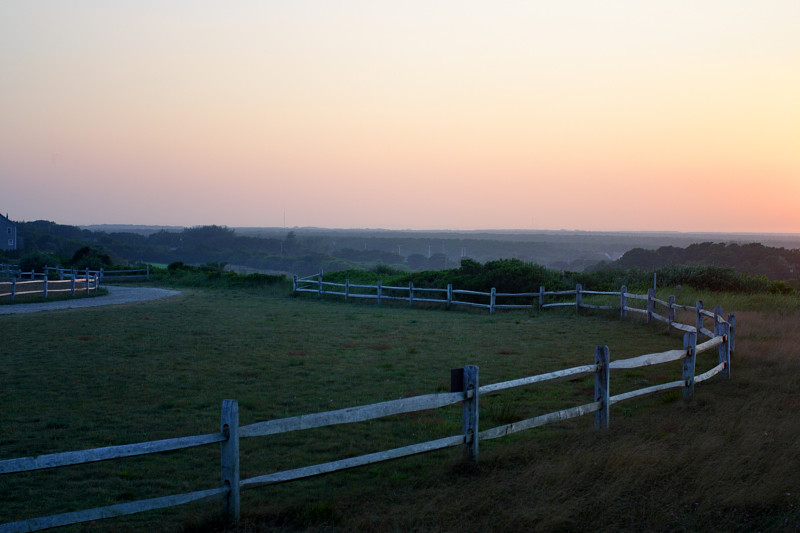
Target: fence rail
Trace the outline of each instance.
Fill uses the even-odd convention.
[[[141,269],[113,270],[106,270],[102,268],[97,272],[101,283],[107,280],[142,279],[150,280],[150,266],[146,264],[146,268]],[[70,279],[81,272],[72,268],[50,267],[45,267],[45,273],[51,274],[61,280],[66,279]]]
[[[18,295],[40,295],[46,299],[50,293],[64,293],[68,292],[73,296],[77,293],[95,291],[99,288],[100,278],[99,272],[87,270],[80,272],[75,271],[70,279],[50,279],[47,272],[39,274],[32,271],[28,273],[21,273],[19,278],[14,277],[8,282],[0,282],[0,298],[8,297],[12,303]],[[30,276],[26,281],[25,276]]]
[[[352,298],[377,300],[378,305],[384,300],[406,301],[413,306],[415,302],[444,303],[448,308],[455,305],[487,309],[492,313],[498,310],[548,309],[566,307],[572,307],[576,309],[613,310],[619,311],[621,318],[633,313],[646,315],[648,322],[655,321],[666,323],[669,327],[685,332],[699,333],[711,338],[717,335],[716,331],[704,328],[704,318],[711,318],[716,325],[727,321],[720,310],[709,311],[703,308],[703,302],[699,301],[693,306],[676,303],[674,295],[667,301],[657,298],[653,288],[646,294],[629,293],[624,285],[618,291],[598,291],[586,290],[579,284],[572,290],[548,291],[541,285],[538,292],[510,293],[498,293],[494,287],[488,292],[460,289],[456,289],[449,283],[446,288],[419,288],[410,283],[407,287],[385,286],[379,280],[376,285],[352,284],[346,279],[345,283],[325,282],[321,273],[314,276],[293,279],[293,293],[313,293],[319,296],[344,296],[346,301]],[[618,305],[584,303],[584,296],[614,297],[618,301]],[[695,324],[684,324],[675,320],[676,311],[694,312],[696,316]],[[526,298],[536,300],[529,303],[498,303],[497,298],[512,299]],[[469,296],[488,299],[488,302],[458,300],[457,296]],[[417,297],[421,292],[445,294],[445,298]],[[637,300],[647,303],[644,308],[627,305],[629,300]],[[656,306],[661,306],[667,309],[666,315],[657,313]],[[404,292],[408,295],[386,294],[386,291]],[[575,300],[563,301],[568,296],[574,296]],[[371,292],[353,292],[353,289]],[[560,301],[547,301],[553,297]]]
[[[221,443],[220,467],[222,482],[220,487],[33,519],[0,524],[0,533],[27,532],[220,498],[227,517],[236,521],[240,516],[240,490],[304,478],[441,449],[460,446],[467,457],[477,462],[479,442],[498,438],[525,430],[593,413],[595,428],[605,429],[609,427],[611,405],[634,398],[671,389],[682,389],[684,399],[692,398],[695,385],[719,374],[730,377],[731,355],[734,349],[735,315],[731,314],[725,321],[718,306],[711,316],[715,322],[715,332],[710,340],[697,345],[699,327],[683,334],[683,348],[612,361],[607,345],[595,348],[594,363],[487,385],[479,386],[478,366],[469,366],[451,372],[451,392],[424,395],[409,398],[261,422],[240,426],[237,400],[223,400],[219,432],[201,435],[0,461],[0,475],[60,467]],[[460,434],[330,462],[256,476],[242,480],[239,473],[239,439],[261,437],[307,429],[359,422],[416,411],[445,407],[462,403],[462,430]],[[497,393],[519,387],[536,385],[594,375],[594,394],[591,402],[480,431],[478,423],[478,403],[481,395]],[[619,371],[683,360],[681,379],[615,395],[610,394],[611,371]],[[696,354],[718,347],[718,364],[705,372],[695,376]],[[702,312],[702,301],[696,305],[698,325],[709,315]],[[616,294],[625,295],[624,289]]]

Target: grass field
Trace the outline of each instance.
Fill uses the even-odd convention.
[[[612,360],[680,347],[681,335],[665,333],[666,326],[617,319],[614,314],[555,311],[534,314],[443,311],[290,297],[285,284],[257,290],[185,290],[180,297],[149,303],[2,317],[0,459],[213,432],[218,430],[220,404],[225,397],[239,400],[241,424],[448,390],[450,368],[478,364],[482,385],[591,362],[596,344],[609,344]],[[667,393],[612,406],[610,431],[593,431],[591,416],[481,444],[481,464],[475,469],[462,464],[457,448],[243,493],[243,521],[237,529],[219,523],[219,504],[197,504],[68,528],[74,531],[285,531],[642,530],[794,531],[800,527],[800,418],[798,305],[795,298],[687,294],[680,302],[690,304],[698,297],[737,313],[738,327],[732,377],[698,385],[693,402],[683,403],[677,393]],[[0,477],[0,522],[215,487],[219,484],[219,448],[213,447]],[[357,424],[241,441],[242,478],[451,435],[461,429],[458,406]],[[584,379],[481,398],[481,429],[591,401],[592,380]],[[612,394],[680,377],[680,363],[612,374]],[[715,353],[698,359],[698,372],[710,368]]]

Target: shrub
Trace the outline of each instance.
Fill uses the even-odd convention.
[[[75,252],[69,264],[76,269],[83,269],[98,270],[112,266],[113,262],[109,254],[103,252],[96,248],[85,246]]]
[[[38,272],[44,272],[45,266],[58,266],[63,262],[61,257],[53,253],[41,252],[36,251],[25,255],[20,259],[20,271],[27,272],[33,271]]]

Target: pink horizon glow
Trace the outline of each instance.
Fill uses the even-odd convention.
[[[0,186],[3,192],[0,210],[17,220],[45,219],[67,224],[112,224],[267,226],[288,226],[406,229],[548,229],[800,233],[800,97],[800,3],[782,0],[764,6],[744,1],[700,1],[685,5],[651,5],[633,1],[545,3],[490,2],[325,2],[308,0],[286,3],[145,2],[132,4],[11,0],[0,4]]]

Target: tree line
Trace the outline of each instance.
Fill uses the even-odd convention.
[[[574,288],[574,283],[582,283],[597,290],[617,290],[622,283],[631,287],[652,285],[653,272],[665,284],[685,284],[716,290],[784,290],[775,282],[786,281],[796,284],[800,274],[800,250],[765,246],[757,243],[746,244],[698,243],[685,247],[663,246],[656,249],[632,248],[615,261],[595,262],[576,272],[568,268],[547,267],[525,258],[502,258],[483,262],[467,257],[456,260],[442,253],[400,255],[396,252],[378,248],[378,237],[373,237],[375,248],[356,249],[354,236],[347,241],[335,236],[300,234],[243,235],[227,227],[214,225],[185,228],[180,231],[156,231],[148,233],[94,231],[47,221],[18,223],[18,233],[24,243],[21,250],[0,252],[0,262],[18,261],[23,271],[40,270],[46,265],[97,269],[139,265],[145,263],[209,265],[213,271],[232,264],[275,273],[306,275],[318,272],[361,272],[360,276],[383,275],[402,276],[404,283],[413,282],[418,286],[445,286],[449,283],[464,289],[483,290],[494,287],[503,292],[528,292],[538,290],[538,286]]]

